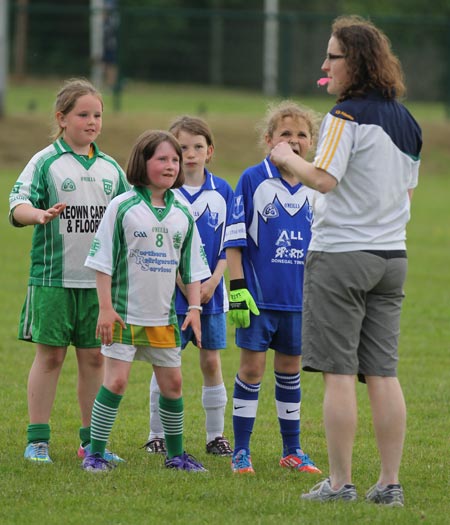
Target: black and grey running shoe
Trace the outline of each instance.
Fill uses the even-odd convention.
[[[379,487],[377,484],[372,487],[369,490],[366,494],[366,501],[393,507],[404,507],[404,498],[402,486],[399,484],[389,484],[384,487]]]
[[[307,500],[323,502],[341,500],[348,502],[349,501],[355,501],[357,497],[356,487],[352,484],[345,484],[337,490],[332,490],[329,477],[323,481],[318,483],[307,493],[301,495],[301,498]]]

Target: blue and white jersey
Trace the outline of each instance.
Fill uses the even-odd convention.
[[[229,210],[224,248],[241,247],[244,273],[248,288],[259,308],[287,311],[302,311],[304,263],[311,236],[311,225],[313,221],[312,202],[315,191],[301,184],[292,186],[285,181],[278,170],[267,157],[263,162],[244,171],[239,180],[235,192],[233,205]]]
[[[192,195],[184,186],[173,190],[176,197],[182,203],[187,205],[195,219],[202,241],[211,273],[213,273],[220,259],[225,259],[226,255],[223,246],[227,216],[227,211],[233,204],[233,191],[228,182],[214,175],[205,169],[205,183]],[[224,278],[222,277],[221,281],[217,287],[212,298],[207,304],[203,304],[203,314],[216,314],[228,311],[229,303]],[[186,313],[188,304],[185,298],[177,286],[176,308],[177,314],[182,315]]]
[[[386,100],[376,91],[372,91],[367,97],[350,99],[336,105],[325,118],[320,129],[319,142],[313,165],[326,171],[336,178],[339,183],[333,190],[319,197],[314,205],[315,218],[310,250],[337,252],[371,249],[388,250],[405,249],[406,225],[410,217],[410,204],[407,191],[417,186],[422,142],[420,127],[403,105],[394,100]]]

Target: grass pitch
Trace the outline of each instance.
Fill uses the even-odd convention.
[[[208,457],[205,452],[204,416],[201,404],[201,378],[196,347],[188,346],[183,357],[186,449],[203,462],[209,471],[201,475],[164,470],[162,458],[148,456],[141,448],[148,434],[148,385],[152,368],[144,363],[135,363],[111,438],[111,448],[128,461],[109,474],[94,476],[82,471],[77,457],[79,417],[76,395],[76,359],[70,349],[60,380],[51,420],[53,465],[33,465],[23,460],[27,419],[26,384],[34,347],[16,339],[17,323],[26,288],[32,228],[14,229],[7,223],[7,196],[19,172],[35,151],[47,144],[54,84],[37,84],[12,88],[8,96],[9,112],[0,125],[0,192],[0,228],[2,243],[0,290],[2,322],[0,329],[1,425],[5,434],[0,452],[0,521],[6,524],[145,524],[149,523],[210,524],[344,524],[351,523],[448,524],[449,463],[448,458],[450,428],[448,420],[450,351],[450,273],[448,269],[449,237],[450,153],[447,147],[450,128],[436,108],[417,106],[417,114],[434,116],[420,119],[424,132],[424,155],[419,186],[415,192],[408,232],[409,270],[402,321],[399,374],[408,407],[408,428],[401,474],[407,505],[402,509],[388,509],[366,504],[362,497],[378,476],[378,462],[365,387],[358,385],[359,425],[354,451],[354,480],[361,500],[353,504],[315,504],[298,498],[322,477],[288,472],[278,466],[281,442],[273,397],[274,386],[270,354],[251,445],[256,477],[233,476],[227,458]],[[123,113],[110,113],[108,101],[100,147],[124,163],[135,137],[147,127],[164,127],[178,113],[196,113],[200,102],[206,100],[207,118],[216,136],[216,155],[210,169],[234,185],[240,172],[249,164],[260,161],[263,153],[257,148],[254,125],[263,114],[267,101],[258,95],[190,89],[178,90],[147,86],[129,87]],[[302,446],[327,474],[327,457],[321,411],[323,387],[320,375],[302,373]],[[239,353],[234,344],[233,329],[229,327],[228,349],[222,353],[224,377],[230,400],[239,361]],[[331,98],[320,101],[301,100],[324,112],[332,103]],[[226,435],[232,439],[231,401],[226,414]],[[27,103],[33,96],[37,101],[37,111],[27,115]]]

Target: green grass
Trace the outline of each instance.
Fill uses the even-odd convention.
[[[148,456],[141,448],[148,434],[148,387],[152,367],[138,362],[133,365],[130,381],[111,438],[111,448],[128,461],[107,475],[94,476],[81,471],[77,457],[79,414],[76,397],[76,363],[74,352],[69,351],[61,377],[51,420],[53,465],[31,465],[22,460],[27,420],[26,383],[34,353],[33,346],[16,340],[17,323],[26,288],[32,228],[15,229],[7,224],[7,197],[21,167],[0,171],[0,231],[3,248],[1,256],[0,295],[2,322],[0,329],[1,425],[4,435],[0,456],[0,522],[7,524],[141,524],[154,523],[209,524],[341,524],[354,523],[443,524],[448,522],[449,466],[449,425],[448,421],[450,352],[450,274],[447,263],[450,249],[448,196],[450,192],[449,154],[445,139],[441,148],[438,140],[427,146],[433,155],[424,157],[421,179],[413,199],[412,218],[408,230],[409,270],[402,321],[399,374],[408,406],[408,428],[401,474],[406,500],[405,509],[388,509],[366,504],[362,499],[354,504],[317,504],[300,501],[299,495],[310,488],[320,477],[283,471],[278,467],[280,439],[273,396],[272,357],[270,353],[252,441],[252,454],[257,475],[253,478],[232,476],[228,459],[206,456],[204,449],[204,417],[201,405],[201,376],[198,364],[198,351],[191,345],[183,354],[186,448],[207,466],[209,473],[194,474],[165,471],[161,458]],[[327,457],[321,410],[323,387],[320,375],[302,373],[302,445],[327,474]],[[359,385],[359,424],[354,451],[354,481],[361,497],[378,476],[378,462],[365,386]],[[166,113],[190,112],[210,91],[185,88],[181,103],[179,93],[166,89],[159,102],[157,87],[136,86],[135,99],[125,102],[137,110],[143,98],[154,108],[146,106],[145,122],[153,122]],[[245,125],[261,116],[267,100],[247,93],[211,92],[208,104],[218,112],[225,111],[224,126],[247,109]],[[260,158],[251,129],[247,141],[237,145],[223,141],[218,151],[218,174],[226,172],[232,185],[247,162],[249,147],[255,158]],[[230,400],[239,358],[230,326],[228,349],[222,354],[224,376]],[[18,97],[15,89],[7,96],[18,113],[30,94]],[[42,87],[43,99],[39,98],[38,107],[51,106],[52,86]],[[220,127],[220,118],[212,114],[216,137],[227,137]],[[226,416],[226,434],[232,438],[230,402]],[[35,87],[33,94],[38,98],[41,92]]]
[[[243,113],[260,118],[266,108],[267,98],[262,93],[247,90],[216,88],[207,86],[171,84],[153,84],[125,82],[119,98],[105,91],[105,106],[110,114],[115,109],[115,101],[119,102],[118,111],[122,113],[140,114],[147,112],[169,114],[192,113],[239,115]],[[23,82],[10,82],[5,97],[7,110],[13,114],[26,114],[30,112],[49,114],[54,101],[54,95],[62,84],[61,79],[44,80],[33,79]],[[425,119],[429,121],[444,121],[447,117],[444,103],[410,101],[405,103],[419,120]],[[333,99],[323,89],[319,90],[316,97],[303,97],[298,94],[291,96],[296,100],[301,101],[321,112],[327,112]]]

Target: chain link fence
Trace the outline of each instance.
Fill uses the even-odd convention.
[[[264,87],[265,16],[263,12],[197,9],[127,8],[104,11],[106,32],[104,60],[115,68],[114,87],[119,91],[125,80],[176,83],[206,84],[262,91]],[[25,11],[18,1],[9,11],[11,74],[41,76],[90,76],[92,71],[91,44],[91,11],[71,5],[50,6],[29,4]],[[385,31],[404,67],[410,100],[436,101],[450,104],[450,19],[445,17],[404,17],[373,17],[373,21]],[[320,67],[323,61],[331,23],[335,16],[314,15],[295,11],[280,13],[276,19],[278,37],[275,44],[276,64],[275,93],[282,96],[299,96],[317,93],[316,81],[321,75]]]

